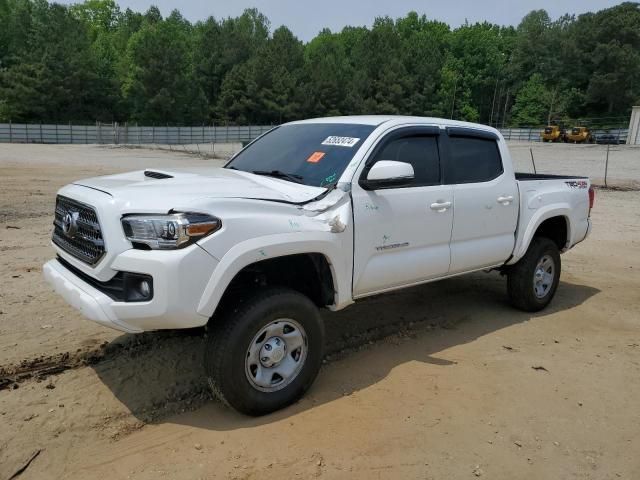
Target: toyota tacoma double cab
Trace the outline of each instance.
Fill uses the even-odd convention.
[[[62,188],[57,195],[52,242],[56,257],[44,264],[44,276],[57,292],[92,321],[126,332],[206,327],[205,370],[213,392],[224,402],[245,414],[258,415],[277,410],[299,399],[317,377],[323,357],[324,328],[318,309],[340,310],[365,297],[471,272],[496,269],[506,274],[508,298],[516,308],[530,312],[542,309],[551,301],[559,285],[562,253],[587,238],[594,195],[587,178],[515,173],[506,143],[498,131],[488,126],[433,118],[386,116],[351,116],[298,121],[276,127],[244,147],[223,167],[155,169],[80,180]]]

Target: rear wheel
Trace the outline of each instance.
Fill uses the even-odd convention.
[[[526,254],[514,265],[508,271],[508,292],[512,305],[519,309],[526,311],[538,311],[547,306],[555,294],[559,281],[561,269],[560,253],[556,244],[548,238],[542,237],[535,237],[532,241]]]
[[[320,368],[323,355],[324,329],[318,309],[307,297],[293,290],[282,288],[268,288],[252,297],[237,309],[230,310],[211,326],[205,353],[205,367],[210,385],[215,395],[225,403],[243,413],[250,415],[262,415],[282,408],[298,400],[314,381]]]

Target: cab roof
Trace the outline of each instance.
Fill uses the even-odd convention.
[[[369,125],[377,127],[383,124],[389,124],[389,126],[404,124],[415,124],[436,125],[446,127],[464,127],[478,129],[496,133],[500,133],[495,129],[486,125],[454,120],[432,117],[407,116],[397,115],[354,115],[352,116],[346,116],[324,117],[291,122],[287,124],[324,123],[335,123],[354,124]]]

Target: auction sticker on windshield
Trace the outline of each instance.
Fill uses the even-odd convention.
[[[333,136],[329,136],[321,143],[322,145],[335,146],[348,147],[350,148],[357,144],[360,138],[349,137]]]
[[[317,163],[325,156],[325,152],[315,152],[309,156],[307,160],[308,163]]]

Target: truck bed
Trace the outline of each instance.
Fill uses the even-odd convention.
[[[553,216],[564,217],[568,228],[565,248],[569,248],[583,240],[588,232],[589,226],[589,211],[590,207],[589,192],[590,183],[588,177],[529,173],[515,173],[515,177],[519,187],[519,218],[515,246],[510,264],[521,258],[525,253],[537,226],[549,216],[549,209],[553,210]]]

